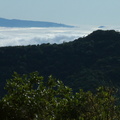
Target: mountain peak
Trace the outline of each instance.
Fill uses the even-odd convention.
[[[98,30],[94,31],[86,37],[89,38],[94,38],[102,36],[100,37],[104,36],[102,37],[106,37],[109,36],[107,37],[113,36],[114,37],[118,35],[120,35],[120,32],[118,32],[114,30]]]

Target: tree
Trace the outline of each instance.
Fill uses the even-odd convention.
[[[40,117],[38,118],[40,119],[46,119],[51,118],[51,119],[55,116],[54,114],[58,111],[54,110],[61,100],[61,99],[69,97],[69,96],[71,93],[71,89],[65,86],[64,85],[61,81],[54,81],[57,79],[55,79],[51,76],[48,77],[48,81],[46,82],[42,80],[45,79],[41,76],[39,76],[37,72],[33,72],[35,73],[30,73],[29,75],[25,75],[27,74],[21,76],[15,72],[12,79],[8,80],[5,88],[8,92],[8,93],[2,100],[2,113],[4,110],[4,116],[5,116],[7,120],[8,118],[12,120],[23,120],[21,119],[27,120],[31,120],[34,118]]]
[[[90,92],[92,91],[84,92],[81,88],[79,92],[75,93],[72,92],[72,89],[64,85],[62,81],[58,80],[57,80],[51,76],[50,75],[46,81],[44,77],[40,76],[39,76],[38,72],[28,74],[20,75],[16,73],[14,73],[13,78],[8,80],[6,85],[5,88],[8,92],[3,98],[0,102],[0,112],[1,116],[0,116],[2,120],[55,120],[106,120],[119,120],[120,118],[120,110],[119,105],[117,102],[118,100],[115,95],[115,91],[113,88],[103,87],[99,87],[95,93]]]

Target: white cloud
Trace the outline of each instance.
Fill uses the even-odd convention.
[[[87,35],[93,31],[99,28],[95,26],[80,26],[82,27],[68,28],[12,28],[0,27],[0,46],[7,46],[24,45],[40,44],[45,43],[56,43],[58,44],[64,42],[72,41],[80,37],[86,36]],[[108,28],[110,27],[106,27],[106,29]]]

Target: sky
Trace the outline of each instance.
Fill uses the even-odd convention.
[[[77,26],[84,25],[120,25],[120,0],[0,0],[0,17],[4,18],[13,19],[33,20],[36,21],[44,21],[60,23],[71,25],[79,25]]]

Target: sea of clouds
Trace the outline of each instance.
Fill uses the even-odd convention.
[[[105,26],[100,27],[94,26],[79,26],[81,27],[67,28],[52,28],[54,27],[48,28],[37,28],[31,27],[33,28],[14,28],[0,27],[0,47],[3,46],[14,46],[29,45],[33,45],[45,43],[49,43],[51,44],[55,43],[60,44],[60,43],[72,41],[80,37],[82,37],[86,36],[92,32],[98,29],[113,29],[109,27],[103,27]]]

